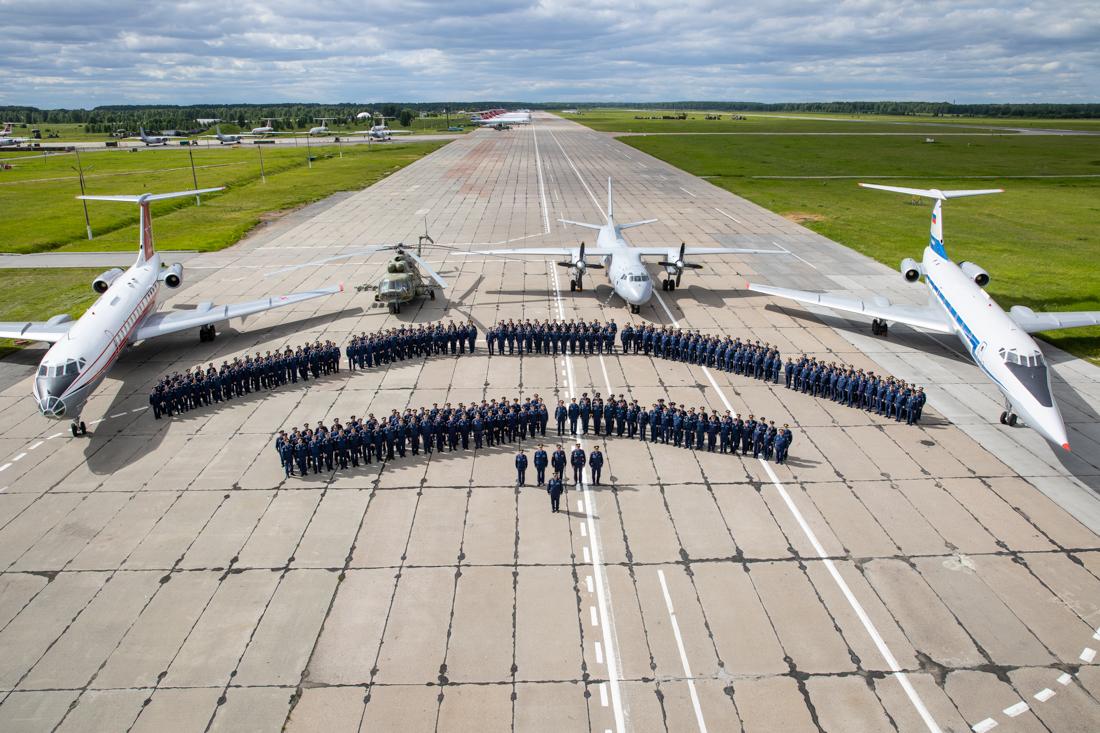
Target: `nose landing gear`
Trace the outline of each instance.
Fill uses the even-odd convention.
[[[71,432],[74,438],[86,434],[87,432],[86,424],[82,421],[74,420],[71,424]]]
[[[640,314],[640,305],[630,304],[630,312],[633,314]]]
[[[214,324],[210,324],[199,327],[200,342],[207,342],[214,341],[216,337],[216,330]]]
[[[888,336],[888,324],[885,320],[877,319],[872,320],[872,334],[875,335],[886,337]]]

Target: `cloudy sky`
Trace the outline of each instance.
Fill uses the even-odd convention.
[[[274,102],[278,101],[593,100],[625,101],[710,100],[782,101],[856,99],[1054,102],[1100,101],[1100,0],[952,0],[829,0],[824,2],[703,0],[189,0],[169,3],[123,0],[0,0],[0,104],[79,107],[118,103]]]

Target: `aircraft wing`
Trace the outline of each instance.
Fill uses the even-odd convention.
[[[1036,312],[1025,306],[1012,306],[1009,312],[1009,316],[1016,324],[1029,333],[1051,330],[1074,328],[1100,325],[1100,311],[1054,312]]]
[[[0,338],[6,338],[47,342],[52,343],[61,340],[69,331],[75,321],[70,320],[68,316],[57,316],[45,322],[0,322]]]
[[[210,303],[202,304],[194,310],[157,312],[146,318],[136,330],[132,338],[134,341],[147,339],[189,329],[251,315],[316,298],[330,295],[343,291],[343,286],[339,285],[314,290],[223,306],[216,306]]]
[[[520,256],[539,256],[568,257],[573,255],[579,248],[553,247],[534,247],[528,248],[481,250],[477,250],[455,254],[470,255],[475,254],[480,255],[501,256],[505,255]],[[613,250],[605,248],[585,248],[585,256],[605,256],[613,254]]]
[[[884,298],[877,302],[837,296],[831,294],[797,290],[747,283],[747,288],[755,292],[782,297],[809,304],[822,306],[841,311],[859,314],[888,321],[901,323],[922,329],[939,333],[954,334],[953,329],[945,314],[936,306],[912,306],[892,304]]]
[[[789,254],[781,249],[764,249],[717,247],[685,247],[682,255],[696,257],[710,255],[749,254]],[[664,258],[668,256],[669,252],[675,250],[675,247],[631,247],[640,252],[644,256],[658,256]],[[638,222],[640,224],[649,222]]]

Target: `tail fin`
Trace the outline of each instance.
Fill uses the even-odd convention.
[[[155,201],[183,197],[196,196],[201,194],[222,191],[224,187],[211,188],[158,194],[124,195],[88,195],[78,196],[77,199],[100,201],[135,203],[139,204],[141,215],[141,226],[139,232],[139,250],[137,264],[150,260],[155,253],[153,239],[150,204]]]
[[[990,194],[1001,193],[1005,189],[980,189],[943,191],[936,189],[921,189],[874,184],[858,183],[860,187],[887,191],[934,199],[935,201],[931,217],[929,246],[940,256],[946,258],[947,254],[944,246],[942,212],[942,203],[948,199]]]
[[[607,216],[609,220],[613,218],[613,198],[612,179],[609,175],[608,180],[608,189],[607,212]]]

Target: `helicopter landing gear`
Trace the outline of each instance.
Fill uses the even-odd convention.
[[[199,332],[200,342],[207,342],[214,341],[216,337],[216,330],[214,324],[210,324],[199,327]]]
[[[886,337],[888,336],[888,325],[885,320],[877,319],[872,320],[872,334],[875,335]]]
[[[86,435],[87,431],[86,424],[82,421],[78,421],[74,420],[71,424],[71,431],[74,438],[80,435]]]

